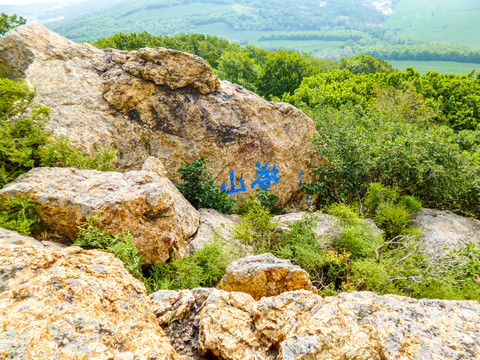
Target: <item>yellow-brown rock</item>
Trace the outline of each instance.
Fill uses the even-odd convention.
[[[170,180],[179,181],[178,171],[181,165],[202,156],[209,161],[209,167],[218,187],[232,195],[243,195],[267,188],[279,197],[279,204],[289,209],[309,208],[309,203],[305,194],[299,192],[299,183],[313,180],[312,167],[318,161],[312,149],[310,140],[316,133],[313,122],[302,112],[289,104],[269,102],[239,86],[224,81],[220,82],[212,76],[212,70],[199,57],[167,49],[144,49],[134,52],[120,51],[111,49],[99,50],[87,44],[79,45],[67,40],[37,24],[30,24],[13,29],[0,39],[0,67],[17,76],[22,76],[37,89],[37,100],[51,109],[51,119],[45,127],[55,135],[68,135],[71,144],[79,146],[88,151],[95,146],[113,146],[118,149],[120,166],[124,169],[139,169],[147,157],[153,156],[163,161]]]
[[[223,359],[250,359],[256,356],[260,359],[297,360],[303,359],[340,360],[349,359],[396,360],[429,359],[433,360],[480,359],[480,303],[473,301],[420,300],[391,295],[380,296],[369,292],[343,293],[335,297],[322,297],[309,291],[302,290],[289,292],[273,297],[264,297],[256,303],[250,295],[211,289],[194,289],[188,293],[196,299],[190,301],[190,316],[185,317],[181,326],[197,328],[199,342],[189,341],[189,346],[195,345],[200,353],[210,352]],[[168,311],[175,312],[175,302],[167,299],[178,299],[179,295],[172,292],[156,298],[174,305]],[[159,316],[159,323],[172,335],[168,328],[172,326]],[[179,302],[184,317],[187,313],[185,303]],[[185,343],[174,343],[180,349],[184,348]],[[186,359],[199,359],[196,355]],[[190,349],[188,354],[196,354]]]
[[[265,296],[275,296],[285,292],[296,290],[314,290],[307,272],[296,265],[292,265],[289,260],[279,259],[269,253],[248,256],[233,262],[227,267],[226,272],[218,285],[219,290],[242,292],[250,294],[256,301]]]
[[[0,358],[21,360],[38,359],[93,359],[106,360],[137,359],[180,360],[181,358],[172,347],[155,319],[149,299],[142,283],[131,276],[120,261],[110,254],[94,250],[84,250],[78,247],[71,247],[61,250],[13,245],[0,239]]]
[[[0,190],[0,197],[7,198],[15,196],[23,196],[31,198],[37,207],[38,212],[44,223],[52,229],[75,240],[81,224],[90,216],[95,216],[99,227],[111,234],[122,234],[128,231],[132,236],[133,243],[140,253],[144,264],[154,264],[166,262],[172,256],[181,257],[185,255],[189,239],[197,230],[199,223],[199,214],[185,199],[168,178],[160,177],[157,173],[145,171],[132,171],[124,173],[114,172],[102,172],[94,170],[80,170],[73,168],[34,168]]]

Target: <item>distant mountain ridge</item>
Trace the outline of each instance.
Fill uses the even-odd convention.
[[[444,42],[480,49],[480,38],[473,35],[480,33],[480,3],[474,0],[462,0],[454,2],[445,0],[432,1],[426,0],[337,0],[333,1],[301,0],[294,2],[283,0],[265,0],[261,1],[245,0],[140,0],[135,2],[124,0],[88,0],[69,5],[56,4],[25,6],[5,6],[5,11],[23,16],[29,20],[39,22],[62,35],[75,41],[94,41],[102,37],[107,37],[119,32],[126,33],[147,31],[152,34],[174,35],[184,33],[200,33],[218,36],[240,44],[251,44],[269,49],[286,48],[305,51],[319,57],[337,59],[341,56],[349,56],[375,46],[408,46],[421,43]],[[402,61],[403,57],[386,58]]]

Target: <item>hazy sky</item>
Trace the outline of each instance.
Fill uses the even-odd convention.
[[[79,2],[85,0],[0,0],[0,6],[3,5],[21,5],[45,3],[58,3],[65,4]]]

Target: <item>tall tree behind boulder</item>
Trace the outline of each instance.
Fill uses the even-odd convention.
[[[75,44],[35,23],[14,29],[0,39],[0,66],[12,76],[21,76],[37,87],[37,100],[52,109],[51,120],[46,128],[56,135],[67,134],[72,144],[83,147],[87,151],[96,145],[114,145],[119,151],[121,166],[125,169],[138,168],[150,154],[162,160],[171,179],[178,180],[177,170],[181,164],[202,156],[209,160],[214,180],[226,192],[233,195],[249,193],[258,189],[269,189],[278,196],[280,205],[290,208],[305,208],[309,206],[304,194],[299,192],[299,183],[312,180],[311,170],[316,156],[311,149],[309,140],[315,133],[313,122],[299,110],[288,104],[268,102],[254,94],[228,82],[220,82],[212,76],[212,70],[199,57],[167,49],[142,49],[136,52],[128,52],[109,49],[99,50],[87,44]]]

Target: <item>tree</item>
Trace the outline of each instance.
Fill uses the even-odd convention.
[[[10,16],[2,12],[1,14],[0,12],[0,36],[2,36],[11,29],[24,24],[26,23],[26,19],[22,17],[17,17],[17,15],[15,14]]]

